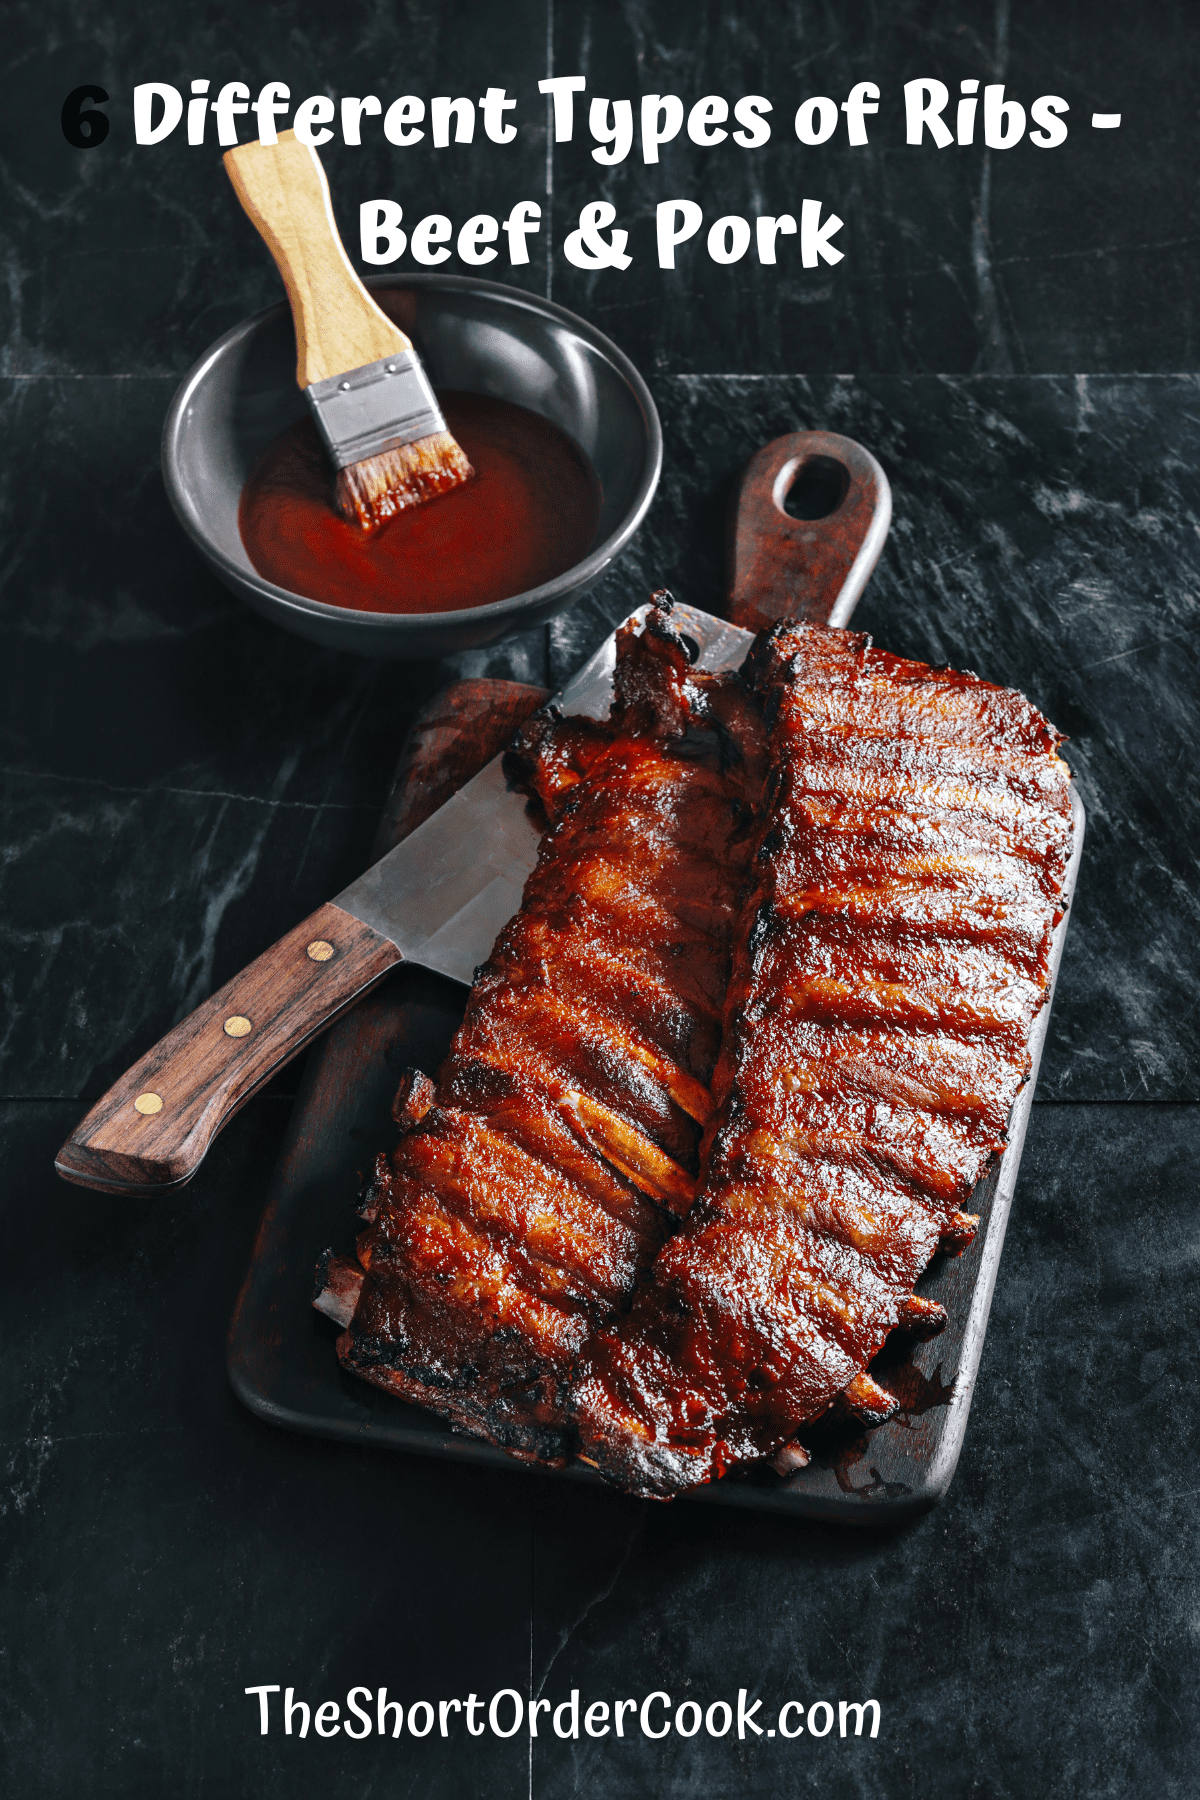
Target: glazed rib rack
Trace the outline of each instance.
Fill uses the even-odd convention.
[[[724,1015],[725,1040],[714,1083],[715,1117],[704,1147],[705,1179],[684,1229],[664,1247],[628,1318],[593,1337],[574,1379],[574,1405],[584,1453],[611,1479],[637,1492],[667,1496],[720,1475],[736,1463],[784,1452],[781,1468],[803,1464],[803,1449],[786,1450],[798,1429],[838,1400],[869,1423],[882,1422],[897,1404],[866,1371],[894,1326],[937,1330],[945,1317],[912,1289],[937,1249],[961,1250],[977,1224],[963,1209],[975,1185],[1002,1150],[1010,1108],[1030,1069],[1029,1029],[1048,992],[1050,944],[1071,843],[1069,772],[1057,753],[1059,736],[1020,694],[874,650],[862,634],[784,625],[757,642],[746,675],[771,720],[771,782]]]
[[[338,1350],[346,1367],[516,1452],[561,1461],[574,1443],[563,1417],[571,1370],[592,1327],[624,1310],[673,1223],[686,1214],[695,1195],[701,1134],[712,1113],[711,1087],[739,893],[753,846],[755,792],[762,784],[761,733],[737,683],[692,678],[686,648],[660,612],[640,635],[628,628],[618,644],[615,705],[608,725],[540,718],[527,731],[518,754],[521,776],[546,813],[547,830],[521,906],[477,976],[464,1021],[435,1084],[422,1074],[407,1077],[395,1113],[403,1134],[394,1155],[380,1158],[366,1198],[358,1268],[333,1258],[323,1267],[318,1305],[349,1324]]]

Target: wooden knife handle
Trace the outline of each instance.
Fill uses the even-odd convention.
[[[297,381],[301,388],[410,349],[411,341],[380,309],[356,274],[345,252],[335,224],[327,180],[315,150],[285,130],[274,145],[253,141],[225,152],[223,161],[241,204],[269,248],[284,281],[292,311],[297,343]]]
[[[886,476],[876,459],[857,442],[833,433],[811,431],[788,434],[766,445],[748,463],[734,496],[727,570],[728,618],[746,629],[757,630],[785,618],[845,626],[883,549],[891,519],[891,490]],[[783,503],[797,485],[831,508],[823,516],[803,519],[790,516]]]
[[[63,1146],[56,1159],[58,1173],[72,1183],[115,1192],[134,1193],[178,1186],[192,1178],[216,1133],[278,1067],[403,959],[396,946],[332,902],[313,913],[167,1034],[99,1100]]]

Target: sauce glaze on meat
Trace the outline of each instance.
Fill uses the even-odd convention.
[[[686,647],[659,610],[639,636],[631,627],[619,636],[614,709],[608,724],[540,716],[527,726],[516,751],[517,774],[545,811],[547,828],[522,904],[477,976],[464,1021],[434,1085],[421,1075],[407,1081],[396,1111],[404,1135],[392,1157],[380,1157],[364,1208],[371,1225],[358,1246],[366,1277],[338,1353],[347,1368],[517,1453],[561,1461],[575,1441],[563,1415],[571,1371],[591,1329],[625,1309],[674,1220],[686,1213],[696,1193],[701,1136],[712,1115],[711,1087],[737,911],[757,828],[753,802],[765,778],[762,727],[739,682],[692,676]]]
[[[584,1454],[611,1480],[637,1493],[667,1497],[752,1459],[774,1454],[840,1395],[869,1422],[880,1422],[895,1405],[865,1370],[895,1325],[939,1324],[912,1287],[936,1250],[969,1243],[976,1222],[962,1211],[977,1181],[1002,1151],[1011,1104],[1029,1072],[1030,1023],[1047,996],[1050,948],[1071,842],[1069,771],[1056,752],[1061,739],[1021,694],[874,650],[865,636],[820,627],[780,626],[758,641],[746,672],[771,722],[771,787],[735,956],[700,1193],[683,1230],[663,1248],[628,1317],[592,1337],[574,1377],[574,1410]]]
[[[895,1325],[935,1331],[945,1316],[912,1288],[933,1255],[971,1242],[970,1193],[1003,1148],[1011,1105],[1029,1070],[1029,1029],[1048,992],[1048,957],[1070,848],[1069,770],[1056,753],[1060,738],[1023,696],[972,676],[895,658],[850,632],[787,624],[760,636],[740,677],[698,677],[663,610],[619,635],[614,711],[607,725],[542,717],[524,730],[519,775],[544,808],[548,827],[522,906],[477,978],[462,1027],[435,1084],[414,1074],[399,1096],[400,1147],[376,1166],[357,1263],[325,1262],[317,1305],[349,1325],[338,1346],[345,1366],[518,1454],[558,1463],[577,1452],[618,1486],[664,1499],[763,1456],[785,1470],[806,1460],[795,1432],[836,1403],[875,1424],[895,1406],[866,1369]]]

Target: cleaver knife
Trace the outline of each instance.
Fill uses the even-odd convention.
[[[333,900],[313,913],[169,1032],[96,1103],[57,1154],[56,1170],[67,1181],[113,1193],[143,1194],[180,1187],[194,1175],[217,1132],[270,1076],[394,968],[409,961],[469,985],[502,928],[520,908],[525,881],[536,865],[541,832],[523,794],[509,786],[498,756],[426,821]],[[754,634],[704,612],[677,604],[672,618],[696,647],[696,667],[713,671],[740,666]],[[615,632],[550,704],[567,714],[606,718],[611,702]],[[631,616],[642,621],[650,608],[644,605]]]
[[[318,909],[162,1038],[96,1103],[57,1154],[56,1170],[70,1182],[108,1192],[135,1194],[175,1189],[191,1179],[219,1130],[274,1073],[394,968],[409,961],[469,985],[500,931],[520,907],[525,881],[536,865],[541,832],[521,793],[509,788],[498,756],[417,829],[332,901]],[[735,490],[726,572],[731,621],[678,604],[672,618],[696,648],[696,666],[713,672],[741,666],[756,629],[786,616],[845,626],[878,558],[892,517],[889,482],[879,464],[861,445],[839,435],[813,431],[788,434],[763,447],[749,462]],[[550,704],[567,714],[607,717],[615,662],[615,632]]]

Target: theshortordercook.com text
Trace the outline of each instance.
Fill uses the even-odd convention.
[[[303,1699],[292,1686],[261,1684],[245,1688],[246,1697],[257,1701],[259,1735],[335,1737],[450,1737],[464,1730],[476,1738],[487,1733],[506,1740],[525,1730],[531,1735],[566,1739],[640,1736],[659,1740],[673,1733],[687,1739],[704,1733],[711,1738],[823,1738],[831,1734],[878,1737],[881,1715],[879,1701],[786,1700],[777,1710],[742,1687],[734,1700],[674,1700],[668,1692],[658,1689],[642,1697],[582,1702],[578,1688],[557,1704],[543,1698],[526,1699],[519,1691],[507,1687],[484,1699],[473,1693],[464,1698],[404,1701],[390,1697],[387,1687],[352,1686],[343,1701]]]

